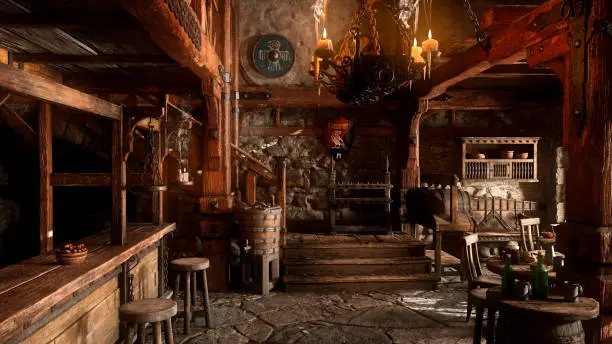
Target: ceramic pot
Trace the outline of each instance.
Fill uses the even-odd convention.
[[[565,301],[572,302],[576,302],[581,295],[582,297],[584,290],[583,292],[583,287],[578,283],[569,283],[564,285],[564,297]]]
[[[516,290],[515,294],[517,299],[520,300],[528,300],[531,292],[531,285],[529,282],[525,281],[518,281],[516,285]]]

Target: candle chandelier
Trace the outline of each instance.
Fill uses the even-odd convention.
[[[319,90],[323,87],[336,96],[341,102],[357,105],[376,103],[384,97],[401,89],[411,89],[414,81],[430,77],[436,60],[440,55],[438,41],[432,38],[431,29],[427,39],[418,47],[416,36],[420,5],[422,5],[427,26],[431,27],[431,10],[432,0],[360,0],[360,7],[356,10],[336,54],[332,41],[328,38],[325,27],[326,7],[326,0],[315,0],[313,7],[317,34],[323,25],[322,36],[318,41],[311,63],[310,72]],[[399,33],[399,44],[394,55],[384,55],[376,20],[376,9],[381,9],[388,14]],[[470,18],[474,23],[479,42],[486,40],[486,35],[480,31],[477,18],[472,10],[468,0],[464,0],[464,5]]]

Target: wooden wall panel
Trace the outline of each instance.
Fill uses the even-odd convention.
[[[95,290],[85,298],[44,326],[22,342],[22,344],[65,343],[114,343],[118,338],[119,333],[118,330],[119,323],[118,318],[119,298],[118,279],[112,279]]]
[[[144,257],[140,261],[137,266],[132,269],[129,273],[134,275],[133,284],[134,299],[136,300],[148,298],[158,298],[158,249],[154,249]]]

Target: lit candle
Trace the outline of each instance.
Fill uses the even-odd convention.
[[[431,73],[432,56],[438,52],[439,45],[438,41],[432,38],[432,34],[430,29],[428,35],[428,39],[422,43],[424,52],[426,52],[427,56],[427,74],[430,79]]]
[[[423,42],[422,44],[423,50],[423,52],[428,53],[433,53],[438,51],[439,46],[439,42],[436,40],[432,38],[432,34],[431,30],[429,30],[428,35],[428,39]]]
[[[423,60],[423,58],[421,56],[423,49],[417,45],[417,41],[415,37],[414,42],[411,52],[411,57],[417,62],[419,62],[419,60]]]
[[[330,57],[334,55],[333,46],[331,39],[328,39],[325,27],[323,31],[323,35],[322,39],[317,42],[317,47],[315,53],[318,57],[326,58]]]

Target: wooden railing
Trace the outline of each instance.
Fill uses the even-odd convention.
[[[471,180],[508,180],[531,181],[537,181],[533,159],[464,159],[464,179]]]

